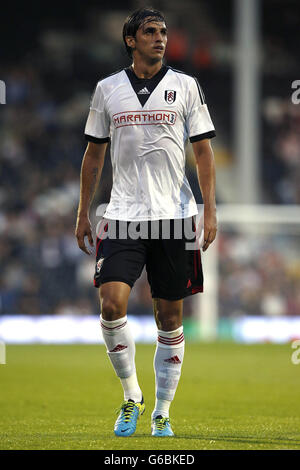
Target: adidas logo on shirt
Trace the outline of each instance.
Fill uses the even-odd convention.
[[[145,87],[139,91],[138,94],[150,94],[149,89],[148,91],[147,87]]]

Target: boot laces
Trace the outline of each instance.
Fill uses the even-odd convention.
[[[169,418],[164,417],[162,418],[156,418],[155,420],[156,426],[158,430],[164,430],[164,429],[169,422],[170,422]]]
[[[121,406],[116,412],[117,413],[118,413],[123,410],[123,414],[122,418],[124,421],[125,422],[129,422],[131,419],[133,412],[134,412],[135,404],[133,401],[125,401]]]

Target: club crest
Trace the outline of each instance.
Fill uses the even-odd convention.
[[[96,264],[96,272],[99,273],[102,267],[102,266],[104,259],[105,258],[100,258]]]
[[[165,90],[165,101],[169,104],[171,104],[175,102],[176,98],[176,91],[172,90]]]

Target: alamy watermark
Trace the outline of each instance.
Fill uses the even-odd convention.
[[[5,343],[1,340],[0,341],[0,364],[6,364],[6,347]]]
[[[292,93],[291,99],[293,104],[300,104],[300,80],[294,80],[291,85],[291,88],[296,90]]]
[[[0,104],[6,104],[6,86],[4,81],[0,80]]]
[[[296,365],[300,364],[300,339],[292,342],[291,347],[296,350],[292,353],[291,359],[291,362],[295,365]]]
[[[191,217],[184,217],[176,219],[167,219],[151,220],[151,209],[149,213],[149,208],[139,206],[139,217],[144,217],[146,220],[136,221],[130,221],[130,215],[132,210],[132,206],[123,204],[122,210],[112,219],[106,218],[105,214],[108,204],[102,204],[97,207],[96,216],[100,218],[96,228],[97,238],[103,240],[107,238],[112,239],[128,239],[135,240],[139,239],[148,240],[155,240],[162,239],[166,240],[173,239],[177,240],[184,239],[186,250],[193,250],[197,249],[203,245],[204,226],[203,205],[197,205],[197,214]],[[182,205],[183,215],[188,213],[189,206]]]

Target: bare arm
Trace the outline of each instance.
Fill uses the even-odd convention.
[[[206,251],[209,246],[214,240],[216,236],[217,228],[216,210],[215,191],[216,180],[214,158],[213,151],[209,139],[205,139],[200,141],[195,142],[192,144],[196,162],[197,174],[204,205],[204,240],[203,251]]]
[[[84,155],[81,168],[80,181],[80,198],[77,216],[76,230],[75,233],[77,239],[78,245],[86,254],[90,254],[85,245],[84,239],[87,235],[90,246],[93,246],[93,242],[91,226],[89,218],[89,214],[90,206],[93,200],[101,175],[103,167],[107,143],[96,144],[89,141]]]

